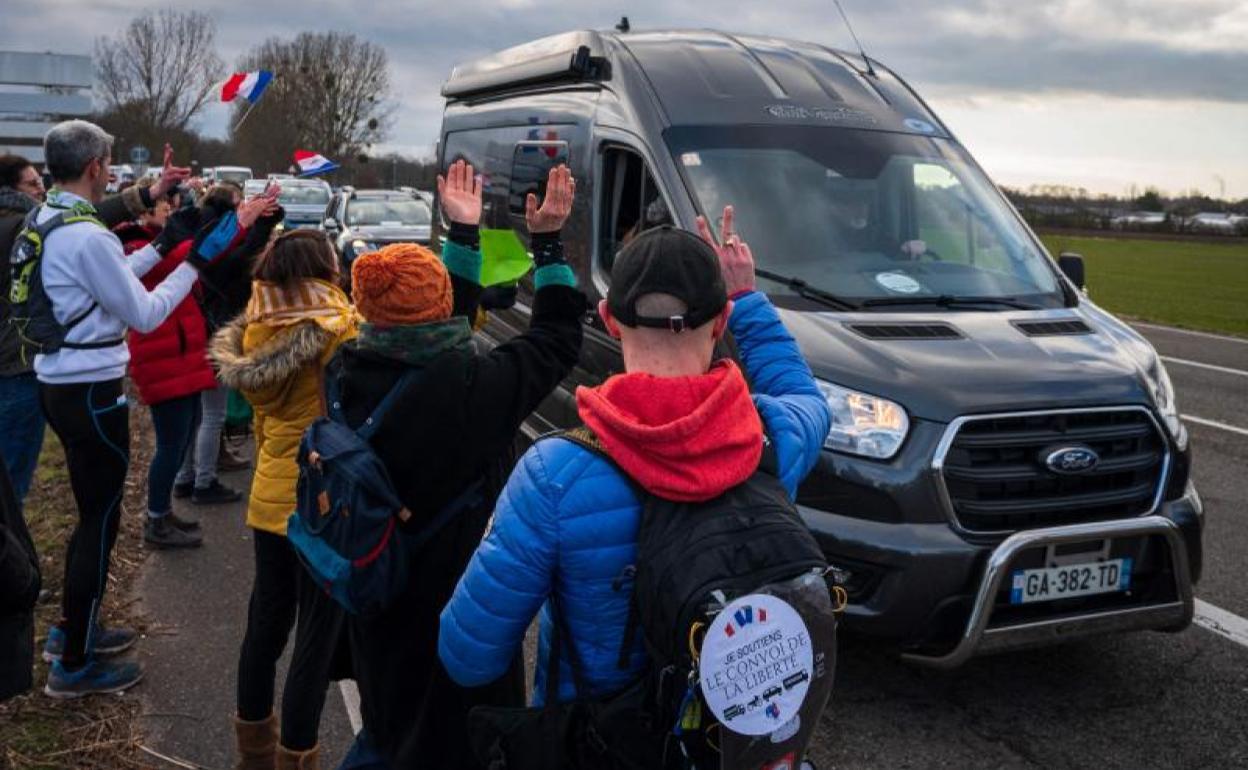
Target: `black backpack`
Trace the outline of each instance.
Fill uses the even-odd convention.
[[[834,660],[835,617],[825,578],[826,560],[778,478],[774,451],[768,441],[760,467],[750,478],[715,499],[697,504],[667,501],[634,487],[642,506],[636,563],[616,581],[618,590],[631,590],[630,615],[616,664],[626,669],[639,631],[650,659],[648,670],[621,693],[594,693],[587,687],[583,667],[556,601],[550,600],[554,625],[543,708],[517,709],[478,707],[469,715],[469,728],[479,760],[491,770],[581,770],[748,767],[752,770],[788,756],[796,769],[830,693]],[[773,708],[787,690],[802,686],[806,695],[800,721],[784,713],[770,739],[751,740],[726,728],[710,709],[698,682],[698,660],[705,636],[722,610],[731,609],[749,624],[767,621],[734,604],[734,599],[765,594],[797,608],[809,632],[813,662],[801,680],[797,669],[775,673],[779,694],[742,699],[741,715]],[[557,703],[560,651],[573,672],[578,697],[570,703]],[[596,437],[584,427],[556,435],[606,457]]]
[[[36,221],[42,207],[37,207],[28,214],[14,241],[9,257],[10,283],[8,300],[13,314],[9,320],[17,335],[22,364],[30,365],[35,355],[55,353],[62,348],[91,349],[111,347],[124,343],[124,338],[86,343],[70,343],[65,341],[69,332],[99,307],[95,301],[78,316],[63,324],[56,319],[51,301],[43,284],[42,269],[45,243],[50,234],[60,227],[79,222],[89,222],[107,229],[97,216],[93,207],[85,204],[76,204],[59,212],[41,224]]]

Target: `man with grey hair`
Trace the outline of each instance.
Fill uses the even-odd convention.
[[[143,674],[138,664],[103,660],[132,646],[138,636],[130,629],[103,629],[99,617],[129,461],[128,407],[122,384],[129,357],[125,339],[128,328],[148,332],[156,328],[191,290],[198,274],[192,264],[181,265],[150,293],[139,281],[172,247],[189,235],[186,227],[167,227],[155,242],[127,257],[118,238],[107,228],[96,209],[106,190],[113,138],[87,121],[73,120],[57,124],[44,138],[46,164],[55,184],[33,222],[45,231],[37,278],[28,282],[53,317],[40,320],[60,327],[63,340],[33,357],[43,411],[63,446],[79,519],[68,543],[62,621],[52,629],[44,656],[53,660],[45,692],[56,698],[73,698],[89,693],[122,691],[137,682]]]

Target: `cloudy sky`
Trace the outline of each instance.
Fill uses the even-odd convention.
[[[1069,184],[1115,195],[1150,184],[1175,192],[1194,188],[1235,198],[1248,197],[1248,0],[842,0],[868,52],[909,80],[999,182],[1010,185]],[[363,0],[271,0],[245,4],[232,0],[199,0],[180,6],[206,11],[218,22],[220,54],[231,65],[244,50],[270,36],[288,36],[302,30],[354,32],[387,48],[392,66],[396,120],[389,145],[405,151],[428,154],[436,137],[441,114],[440,85],[455,63],[552,33],[579,28],[607,28],[627,13],[635,28],[702,27],[806,39],[846,48],[853,44],[830,0],[767,0],[763,2],[660,0]],[[150,4],[141,0],[5,0],[0,49],[88,53],[96,36],[115,32]],[[199,121],[206,132],[224,133],[226,110],[214,106]]]

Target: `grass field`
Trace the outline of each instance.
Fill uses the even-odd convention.
[[[1098,238],[1044,233],[1041,238],[1054,256],[1063,251],[1079,252],[1084,256],[1089,294],[1096,303],[1115,313],[1158,323],[1194,329],[1248,336],[1248,243],[1215,243],[1192,241],[1166,241],[1123,238]]]

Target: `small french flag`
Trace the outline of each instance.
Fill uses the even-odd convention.
[[[259,71],[233,74],[222,86],[220,97],[222,102],[231,102],[235,99],[241,97],[254,104],[259,98],[273,78],[273,72],[261,70]]]
[[[339,165],[319,154],[304,150],[295,150],[294,159],[300,170],[299,176],[304,177],[327,173],[338,169]]]

